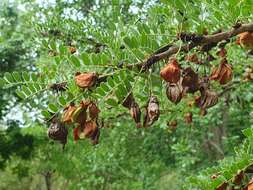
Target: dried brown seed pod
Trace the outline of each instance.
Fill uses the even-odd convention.
[[[176,59],[174,58],[172,59],[171,59],[167,65],[160,71],[160,76],[166,81],[172,83],[177,83],[180,79],[180,68],[178,63]]]
[[[64,123],[58,121],[58,122],[51,123],[50,127],[48,129],[47,133],[49,138],[53,139],[54,140],[59,141],[62,145],[63,143],[63,147],[64,149],[64,145],[67,143],[67,139],[68,131],[64,124]]]
[[[185,56],[185,60],[191,62],[195,63],[196,64],[201,64],[201,62],[198,57],[196,53],[193,54],[189,55],[187,55]]]
[[[133,102],[135,101],[132,93],[130,93],[125,99],[122,104],[123,106],[129,109],[130,109]]]
[[[194,72],[194,70],[190,67],[186,67],[188,68],[184,69],[183,73],[182,86],[184,90],[184,92],[191,93],[193,93],[197,91],[198,89],[199,91],[199,81],[198,74]]]
[[[144,118],[144,122],[143,126],[146,127],[150,126],[156,121],[157,121],[160,115],[159,104],[158,100],[156,96],[151,96],[148,102],[148,106],[147,104],[145,115]]]
[[[73,134],[74,140],[75,142],[79,140],[80,139],[79,136],[80,130],[79,126],[73,129]]]
[[[227,53],[226,49],[225,48],[221,48],[217,53],[218,56],[222,57],[226,57]]]
[[[184,119],[187,124],[193,123],[192,122],[192,116],[193,116],[192,112],[188,112],[184,115]]]
[[[91,118],[92,120],[97,118],[99,113],[100,113],[100,111],[98,107],[97,107],[95,103],[91,102],[88,107],[89,111],[90,120]]]
[[[72,46],[68,46],[68,51],[72,54],[73,54],[77,51],[76,47]]]
[[[97,127],[90,138],[91,138],[92,144],[95,145],[99,143],[100,131],[101,130]]]
[[[227,60],[225,59],[227,58],[223,58],[218,68],[215,68],[212,72],[210,78],[210,80],[214,80],[218,81],[221,85],[225,84],[232,80],[233,73],[232,66],[228,64]]]
[[[78,87],[79,86],[81,88],[89,88],[95,85],[96,81],[97,81],[98,77],[96,73],[78,73],[80,72],[76,73],[75,77],[75,81]]]
[[[72,115],[72,121],[81,125],[85,123],[87,118],[87,114],[86,112],[88,107],[90,103],[90,101],[82,101],[80,104],[80,106],[76,108],[76,109]]]
[[[141,120],[141,112],[139,106],[136,102],[133,102],[131,105],[130,110],[130,114],[131,116],[134,120],[136,124],[136,127],[139,128],[141,127],[141,122],[140,124]]]
[[[84,128],[82,132],[83,132],[84,137],[88,138],[92,137],[93,133],[96,131],[97,125],[95,121],[88,121],[84,124],[83,128],[84,126]]]
[[[62,122],[67,123],[72,123],[73,121],[73,115],[76,109],[76,107],[73,103],[71,104],[64,109],[63,118],[62,117]]]
[[[241,45],[243,48],[251,50],[253,49],[253,32],[244,32],[238,35],[239,37],[237,41],[237,44]]]
[[[182,88],[180,84],[176,83],[167,83],[166,90],[166,94],[169,100],[176,104],[180,102],[182,98]]]
[[[206,109],[210,108],[211,107],[212,107],[218,103],[218,94],[215,92],[209,89],[208,89],[206,90],[205,90],[201,92],[201,96],[196,97],[195,100],[195,105],[200,108],[205,110]]]

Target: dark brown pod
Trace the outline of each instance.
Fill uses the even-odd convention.
[[[97,127],[93,133],[90,138],[92,142],[93,145],[95,145],[99,143],[100,131],[101,130]]]
[[[187,67],[185,70],[184,68],[183,75],[182,85],[184,92],[191,93],[193,93],[197,91],[198,89],[199,91],[199,80],[197,72],[196,74],[195,72],[191,67]]]
[[[159,104],[158,100],[156,96],[151,96],[148,102],[148,106],[147,104],[145,115],[144,118],[144,122],[143,126],[146,127],[150,126],[156,121],[157,121],[160,115]]]
[[[182,89],[181,85],[180,85],[176,83],[167,83],[166,90],[166,94],[168,99],[172,102],[176,104],[180,102],[182,98]]]
[[[59,141],[62,145],[63,143],[63,147],[67,142],[67,139],[68,131],[64,124],[65,123],[59,122],[53,122],[55,123],[51,123],[50,127],[48,129],[47,133],[49,138],[53,139],[54,140]]]
[[[73,115],[76,109],[76,106],[73,104],[71,104],[65,108],[64,111],[63,115],[62,122],[67,123],[68,123],[68,124],[73,122]]]
[[[68,46],[68,51],[72,54],[73,54],[77,51],[76,47],[72,46]]]
[[[100,113],[100,109],[97,107],[95,103],[91,102],[88,107],[89,111],[90,120],[91,119],[93,120],[97,118],[99,113]]]
[[[233,74],[232,66],[228,64],[227,60],[226,59],[225,57],[221,62],[219,66],[212,71],[210,78],[210,80],[214,80],[218,81],[221,85],[223,85],[227,83],[232,80]]]
[[[132,93],[130,93],[125,99],[122,104],[123,106],[129,109],[130,109],[133,102],[135,101]]]
[[[97,126],[95,121],[88,121],[84,124],[83,128],[84,128],[82,132],[83,132],[84,137],[88,138],[92,137],[93,134],[96,130]]]
[[[136,102],[132,102],[132,104],[130,108],[130,114],[131,116],[134,120],[136,124],[136,127],[139,128],[141,127],[141,122],[140,124],[141,120],[141,112],[139,106]]]
[[[211,107],[212,107],[218,103],[218,94],[215,92],[209,89],[208,89],[206,90],[205,90],[201,92],[201,96],[196,97],[195,100],[195,105],[200,108],[205,110],[206,109],[210,108]]]
[[[171,59],[167,65],[160,71],[160,76],[167,82],[173,83],[177,83],[180,79],[180,68],[178,63],[176,59],[174,58],[172,59]]]
[[[193,116],[192,112],[189,112],[185,114],[184,117],[185,123],[189,124],[192,123],[192,116]]]
[[[75,77],[75,81],[78,87],[79,86],[81,88],[89,88],[95,85],[96,81],[97,81],[98,77],[96,73],[78,73],[80,72],[76,73]]]
[[[86,112],[88,107],[90,103],[90,101],[82,101],[80,104],[80,106],[76,108],[75,112],[72,115],[72,121],[79,124],[79,125],[83,125],[86,121],[87,117],[87,112]]]

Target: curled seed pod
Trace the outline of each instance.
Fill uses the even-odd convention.
[[[95,122],[93,121],[88,121],[84,124],[84,128],[83,133],[84,137],[88,138],[92,137],[93,134],[96,130],[97,126]]]
[[[193,123],[192,122],[192,116],[193,116],[192,112],[188,112],[184,115],[184,119],[187,124]]]
[[[167,96],[170,101],[176,104],[180,102],[182,98],[182,89],[181,85],[180,85],[177,83],[167,83],[166,90],[166,94]]]
[[[244,32],[238,35],[239,37],[237,41],[238,44],[242,47],[246,49],[252,50],[253,48],[253,32]]]
[[[129,109],[130,109],[133,102],[135,101],[132,93],[130,93],[125,99],[122,104],[123,106]]]
[[[98,107],[97,107],[95,103],[91,102],[88,107],[89,111],[90,120],[91,118],[92,120],[97,118],[99,113],[100,113],[100,111]]]
[[[237,173],[238,174],[234,177],[233,182],[233,184],[238,185],[240,185],[243,179],[245,174],[243,170],[241,170],[241,171]]]
[[[80,106],[76,108],[76,109],[72,116],[72,121],[81,125],[85,123],[87,118],[87,114],[86,111],[90,103],[89,101],[82,101],[80,104]]]
[[[160,72],[160,76],[166,81],[172,83],[177,83],[180,79],[180,68],[178,63],[176,59],[174,58],[169,61],[168,65],[165,66]]]
[[[64,149],[64,145],[67,143],[67,139],[68,131],[64,124],[65,123],[59,122],[53,122],[55,123],[51,123],[50,127],[48,129],[47,133],[49,138],[53,139],[54,140],[59,141],[62,145],[63,143],[63,147]]]
[[[232,80],[233,73],[231,65],[229,65],[225,57],[221,62],[218,68],[215,68],[212,72],[210,78],[210,80],[214,80],[218,81],[221,85],[223,85],[227,83]]]
[[[159,103],[157,97],[155,96],[151,96],[148,102],[148,106],[147,104],[145,115],[144,118],[144,122],[143,126],[146,127],[151,126],[154,122],[158,120],[160,113],[159,107]]]
[[[68,89],[67,86],[67,82],[62,82],[60,83],[54,83],[50,85],[49,86],[50,89],[57,92],[62,92],[67,90]]]
[[[196,53],[195,53],[191,55],[186,55],[185,58],[186,61],[192,62],[196,64],[201,64],[201,62],[198,57]]]
[[[195,100],[195,105],[200,108],[206,110],[204,109],[208,109],[208,108],[212,107],[218,103],[218,94],[215,92],[209,89],[206,90],[201,92],[201,96],[196,97]]]
[[[177,120],[173,120],[169,122],[168,121],[167,126],[168,126],[170,130],[176,130],[177,126]]]
[[[72,54],[73,54],[77,51],[76,47],[72,46],[68,46],[68,51]]]
[[[77,72],[75,76],[75,81],[78,87],[79,86],[81,88],[89,88],[95,85],[96,81],[97,81],[98,77],[96,73],[81,73]]]
[[[136,124],[136,127],[139,128],[141,127],[141,122],[140,124],[141,118],[141,112],[139,106],[136,102],[133,102],[131,105],[130,110],[130,114],[131,116],[134,120]]]
[[[199,81],[198,74],[194,72],[192,68],[190,67],[186,67],[188,68],[184,69],[183,73],[182,86],[185,92],[192,93],[197,92],[195,91],[199,90]]]
[[[76,106],[72,103],[64,109],[63,118],[62,117],[62,122],[67,123],[71,123],[73,122],[72,117],[73,119],[73,115],[76,109]]]

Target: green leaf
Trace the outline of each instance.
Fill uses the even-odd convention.
[[[111,76],[108,80],[108,84],[112,87],[116,86],[115,85],[114,81],[112,77]]]
[[[42,88],[39,84],[35,83],[34,82],[34,86],[37,91],[41,90]]]
[[[30,74],[29,76],[28,72],[24,71],[26,72],[22,72],[22,76],[24,80],[28,82],[29,80],[30,82]]]
[[[81,56],[80,56],[83,64],[90,64],[90,59],[88,54],[86,53],[82,53]]]
[[[61,95],[58,99],[58,101],[61,106],[65,106],[67,103],[64,97],[62,96]]]
[[[46,48],[48,48],[48,42],[46,40],[42,40],[42,45]]]
[[[33,84],[29,84],[27,85],[29,89],[32,93],[36,93],[37,91]]]
[[[115,106],[114,107],[118,106],[118,105],[117,101],[111,98],[110,98],[106,100],[106,103],[111,106]]]
[[[31,73],[31,75],[32,81],[36,82],[38,79],[37,75],[35,73]]]
[[[51,103],[47,105],[49,106],[48,107],[50,111],[54,113],[58,111],[58,109],[56,105]]]
[[[104,83],[103,83],[99,86],[106,92],[110,91],[110,88]]]
[[[51,49],[56,51],[56,45],[55,41],[51,41],[50,43],[50,47]]]
[[[3,88],[5,86],[6,82],[3,78],[0,78],[0,88]]]
[[[16,82],[21,82],[22,80],[22,79],[19,73],[15,71],[12,73],[12,75]]]
[[[61,44],[59,47],[59,51],[61,55],[65,55],[67,51],[67,48],[63,45]]]
[[[242,130],[242,133],[247,137],[252,137],[253,135],[253,130],[251,128],[247,128],[247,129]]]
[[[24,86],[21,86],[22,91],[24,92],[26,96],[30,96],[32,93],[29,89],[28,87],[27,89],[27,87],[23,85]]]
[[[4,75],[4,80],[5,78],[6,82],[11,83],[15,82],[12,76],[9,72],[6,72]]]
[[[126,45],[131,48],[135,47],[134,46],[133,42],[129,37],[125,37],[123,40]]]
[[[72,55],[70,58],[70,61],[74,66],[79,67],[81,66],[80,61],[76,56]]]
[[[96,91],[97,93],[98,94],[102,96],[105,96],[106,94],[102,88],[100,86],[99,89],[98,87]]]
[[[42,110],[41,113],[46,119],[48,119],[52,116],[51,113],[46,110]]]
[[[16,88],[15,92],[21,99],[25,99],[26,98],[26,94],[25,96],[24,92],[21,91],[17,89]]]

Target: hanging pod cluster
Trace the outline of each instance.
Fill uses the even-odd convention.
[[[154,122],[158,120],[160,113],[159,107],[159,103],[157,97],[152,95],[149,99],[147,104],[145,108],[145,111],[143,121],[143,126],[141,123],[141,110],[138,104],[135,100],[132,93],[128,95],[122,104],[125,108],[129,109],[131,117],[132,117],[136,124],[136,127],[139,128],[143,127],[145,128],[151,126]]]
[[[99,141],[100,129],[97,121],[100,111],[96,104],[94,102],[87,100],[82,100],[78,106],[77,106],[73,103],[70,104],[64,109],[61,120],[56,122],[52,122],[52,123],[48,131],[48,137],[54,140],[60,140],[58,141],[67,143],[67,137],[68,133],[64,132],[64,141],[60,139],[59,134],[60,133],[63,137],[63,133],[59,131],[68,131],[66,128],[65,124],[75,124],[75,128],[73,130],[73,135],[75,143],[77,140],[82,139],[89,138],[93,144],[98,144]],[[57,130],[58,128],[58,132],[54,132]],[[67,130],[62,130],[65,129]]]

